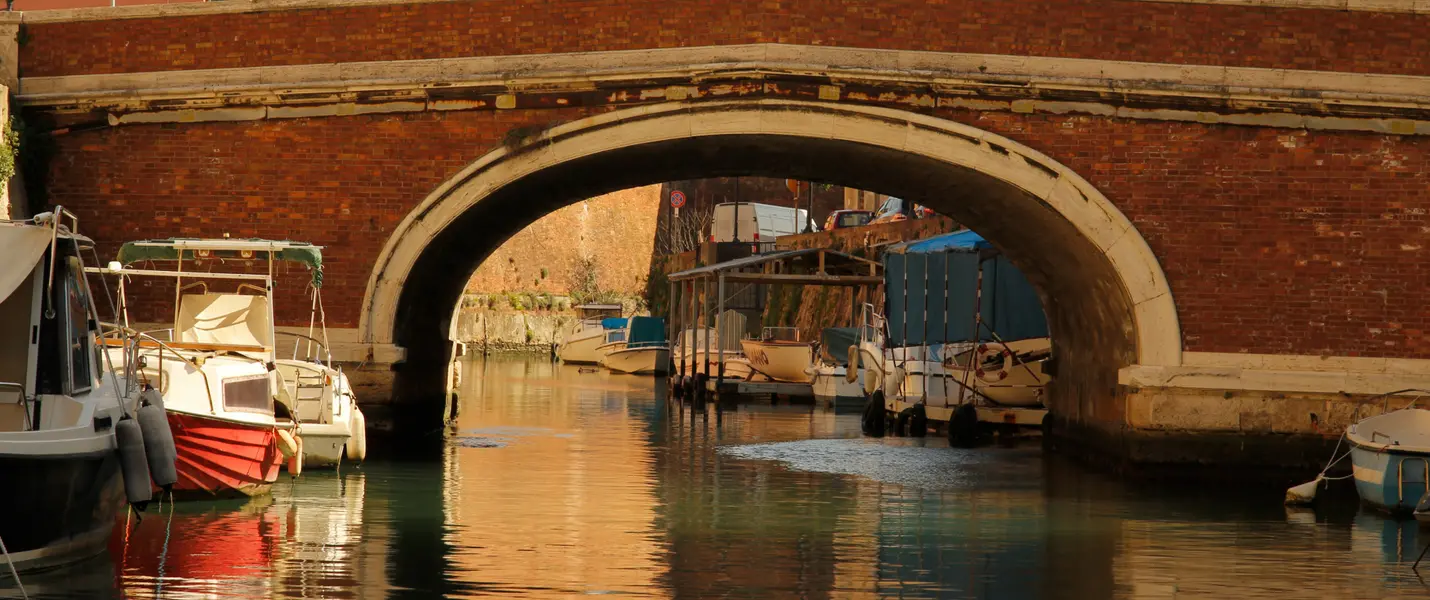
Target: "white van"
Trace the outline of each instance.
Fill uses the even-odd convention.
[[[815,232],[819,227],[809,224],[808,210],[764,204],[742,202],[717,204],[714,208],[714,215],[711,236],[712,242],[772,242],[779,236],[802,233],[808,224]]]

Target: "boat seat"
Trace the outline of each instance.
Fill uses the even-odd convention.
[[[183,343],[225,345],[265,348],[272,346],[268,299],[262,296],[227,293],[201,293],[182,295],[175,329],[177,341]]]

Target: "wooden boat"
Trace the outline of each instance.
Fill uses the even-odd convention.
[[[583,304],[576,307],[580,315],[580,319],[571,330],[566,333],[558,349],[558,356],[564,364],[598,364],[602,355],[598,348],[606,343],[606,332],[624,328],[626,324],[622,317],[622,305],[614,304]]]
[[[276,356],[271,276],[244,272],[183,272],[183,262],[206,258],[219,266],[266,259],[270,274],[276,259],[304,262],[313,269],[315,285],[321,281],[321,259],[316,247],[307,244],[261,240],[232,240],[170,239],[126,243],[120,249],[115,272],[128,278],[149,277],[173,279],[178,299],[168,341],[147,334],[135,350],[144,366],[137,375],[163,395],[178,455],[178,483],[173,487],[177,499],[190,499],[268,494],[284,463],[292,462],[289,455],[302,454],[303,446],[294,391],[304,385],[300,378],[293,388],[285,383],[283,373],[293,374],[297,366]],[[140,261],[176,262],[175,271],[126,268]],[[333,381],[325,368],[322,395],[333,394],[342,380]],[[208,282],[232,285],[233,292],[209,292]],[[125,323],[129,304],[122,282],[119,288]]]
[[[759,340],[748,339],[740,341],[743,351],[753,369],[767,376],[773,381],[799,383],[810,383],[813,378],[810,371],[814,364],[814,343],[798,341],[798,331],[792,328],[765,328]]]
[[[1346,430],[1345,437],[1349,444],[1355,484],[1359,495],[1363,502],[1380,510],[1398,514],[1411,514],[1416,508],[1417,504],[1430,490],[1426,485],[1430,480],[1430,409],[1406,408],[1363,419]]]
[[[58,223],[61,208],[28,222],[0,222],[0,245],[6,256],[0,267],[0,447],[0,478],[4,491],[0,496],[0,535],[8,554],[0,558],[20,572],[67,565],[102,553],[125,499],[116,427],[136,410],[125,398],[127,388],[95,351],[98,317],[80,259],[80,249],[92,250],[93,242]],[[0,568],[9,577],[8,565]],[[70,347],[72,352],[53,352]]]
[[[669,373],[670,365],[670,350],[665,334],[664,319],[652,317],[631,317],[626,332],[626,339],[621,347],[612,347],[601,359],[600,365],[616,373],[665,375]]]

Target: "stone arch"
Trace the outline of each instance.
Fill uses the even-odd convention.
[[[764,175],[821,181],[900,195],[928,205],[979,231],[1024,269],[1042,294],[1057,348],[1061,382],[1052,395],[1064,414],[1090,412],[1089,397],[1111,396],[1119,369],[1131,365],[1180,366],[1182,353],[1181,334],[1172,294],[1159,263],[1140,233],[1112,202],[1069,168],[1013,140],[945,119],[888,108],[763,99],[671,103],[610,112],[559,125],[491,151],[439,187],[407,215],[385,244],[368,282],[359,326],[365,343],[403,345],[411,360],[433,360],[440,352],[420,349],[431,336],[444,336],[450,314],[433,308],[454,305],[467,276],[505,239],[544,214],[582,198],[637,185],[704,176]],[[1069,369],[1092,370],[1096,375],[1067,376]]]

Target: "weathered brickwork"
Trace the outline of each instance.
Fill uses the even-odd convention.
[[[1128,61],[1430,75],[1430,15],[1094,0],[884,0],[854,3],[825,0],[674,2],[659,0],[549,0],[505,3],[467,1],[147,19],[28,24],[21,52],[21,72],[25,77],[432,58],[637,49],[767,42],[854,47],[1124,60]]]
[[[407,116],[355,117],[235,123],[124,127],[57,137],[59,157],[52,164],[51,200],[78,213],[84,231],[98,242],[100,255],[107,260],[123,241],[139,238],[232,236],[300,240],[326,246],[324,295],[329,326],[354,327],[372,267],[392,231],[409,212],[444,181],[498,144],[508,130],[551,119],[574,120],[587,114],[580,110],[424,113]],[[302,279],[295,275],[279,283],[278,318],[282,323],[307,324],[308,305]],[[167,297],[158,294],[155,315],[138,315],[141,321],[169,310]]]
[[[1187,350],[1200,351],[1430,358],[1430,249],[1430,138],[1005,113],[946,111],[939,115],[1018,140],[1067,165],[1094,184],[1135,223],[1164,267],[1176,300]],[[583,109],[460,112],[161,126],[149,124],[59,136],[59,157],[51,168],[53,201],[78,211],[85,229],[110,256],[116,242],[137,237],[220,235],[298,238],[329,246],[326,289],[329,324],[355,327],[369,271],[389,234],[408,211],[451,175],[496,145],[510,128],[581,118]],[[293,297],[283,302],[283,322],[306,322],[307,301]]]

